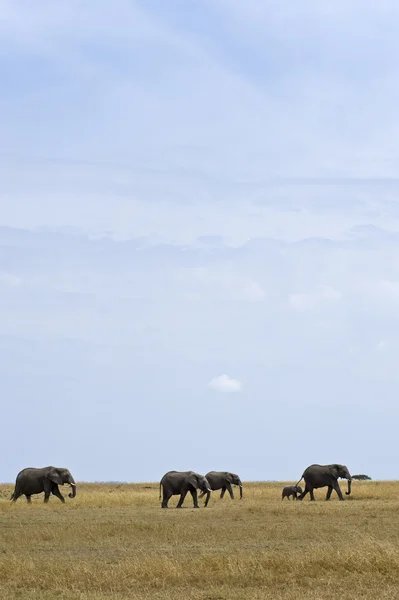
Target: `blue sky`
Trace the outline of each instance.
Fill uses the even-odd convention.
[[[274,3],[255,0],[123,1],[50,2],[1,1],[0,56],[0,396],[3,407],[0,480],[11,481],[22,467],[52,464],[69,467],[77,480],[157,480],[168,470],[233,470],[244,479],[298,479],[307,464],[337,462],[375,478],[399,478],[396,443],[398,418],[399,282],[398,18],[398,3],[388,1]]]

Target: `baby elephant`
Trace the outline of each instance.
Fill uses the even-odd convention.
[[[297,495],[301,495],[302,494],[302,490],[300,486],[294,485],[288,485],[290,486],[285,486],[282,491],[282,500],[286,497],[287,497],[289,501],[291,495],[295,500],[297,499]]]

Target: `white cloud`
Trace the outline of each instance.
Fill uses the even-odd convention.
[[[242,383],[238,380],[232,378],[225,374],[215,377],[208,383],[208,387],[220,392],[228,393],[241,391],[242,387]]]

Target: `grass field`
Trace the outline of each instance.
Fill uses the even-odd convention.
[[[217,492],[213,494],[208,509],[194,510],[189,494],[182,510],[174,510],[178,497],[171,498],[169,510],[162,510],[158,498],[158,484],[117,485],[80,484],[75,500],[67,498],[64,506],[53,495],[48,505],[43,505],[43,495],[35,497],[30,507],[22,497],[15,504],[8,502],[13,486],[0,484],[0,599],[16,598],[93,600],[106,599],[199,599],[203,600],[240,599],[292,599],[302,597],[310,599],[399,599],[399,482],[353,482],[352,497],[340,503],[335,495],[329,503],[324,502],[325,490],[316,491],[317,502],[311,503],[307,497],[303,502],[281,501],[282,483],[244,483],[244,499],[232,502],[227,495],[221,501]]]

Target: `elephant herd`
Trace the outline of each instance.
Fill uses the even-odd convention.
[[[240,490],[240,499],[242,499],[243,491],[243,485],[238,475],[228,472],[221,472],[211,471],[204,476],[192,471],[169,471],[162,478],[159,486],[160,500],[162,496],[161,507],[167,509],[170,498],[175,495],[181,495],[176,508],[181,508],[187,493],[191,492],[194,508],[199,508],[198,499],[206,495],[205,506],[207,506],[212,491],[221,490],[221,499],[228,490],[231,499],[235,499],[232,486],[238,486]],[[66,502],[58,486],[67,484],[71,487],[70,498],[74,498],[76,494],[76,483],[68,469],[51,466],[42,468],[26,468],[17,475],[14,491],[10,499],[14,502],[24,494],[29,504],[32,495],[44,492],[44,502],[48,502],[51,493],[59,498],[61,502]],[[282,499],[292,497],[297,500],[302,500],[309,492],[311,501],[314,501],[314,489],[328,487],[326,500],[330,499],[332,491],[335,490],[340,500],[344,500],[338,481],[340,477],[348,480],[348,496],[351,492],[351,476],[346,466],[338,464],[323,465],[313,464],[304,471],[301,478],[296,485],[283,487]],[[304,492],[298,484],[303,478],[305,482]],[[198,489],[201,493],[198,497]]]
[[[177,471],[170,471],[163,476],[160,482],[160,494],[159,498],[161,499],[161,488],[163,492],[161,508],[168,508],[168,501],[174,495],[181,495],[176,508],[181,508],[187,493],[190,492],[193,500],[194,508],[199,508],[197,493],[198,488],[201,492],[199,498],[202,498],[206,493],[205,508],[209,501],[211,492],[217,490],[221,489],[221,497],[222,499],[227,489],[232,500],[234,496],[232,485],[239,486],[240,490],[240,498],[242,498],[242,483],[238,475],[228,472],[221,472],[211,471],[204,476],[192,471],[179,472]]]

